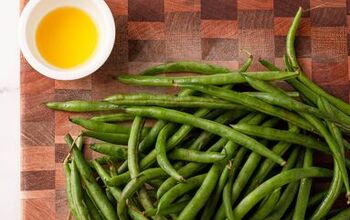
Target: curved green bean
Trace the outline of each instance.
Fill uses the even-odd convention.
[[[213,163],[218,162],[226,158],[226,154],[219,153],[215,152],[205,152],[187,149],[181,148],[177,148],[175,149],[169,153],[169,158],[175,160],[180,160],[193,162],[204,163]]]
[[[211,75],[192,76],[172,77],[149,76],[131,75],[122,75],[118,77],[118,80],[123,83],[131,85],[146,86],[171,86],[181,84],[186,84],[190,83],[194,84],[215,85],[224,85],[238,83],[242,83],[246,82],[245,78],[239,74],[241,72],[232,72],[228,73],[219,74]],[[258,79],[270,81],[273,80],[282,80],[296,77],[299,74],[295,72],[286,72],[270,71],[265,72],[247,72],[250,76]]]
[[[73,216],[78,220],[80,219],[77,212],[73,199],[72,195],[71,186],[71,174],[70,163],[68,163],[68,158],[66,158],[64,162],[64,171],[66,178],[66,195],[67,197],[68,205]]]
[[[140,172],[139,161],[138,146],[143,126],[144,122],[144,121],[140,116],[136,116],[134,119],[133,123],[131,128],[130,135],[128,142],[128,169],[130,173],[131,178],[136,178]]]
[[[157,212],[161,212],[162,210],[166,209],[171,206],[172,203],[178,198],[188,192],[199,187],[201,185],[205,178],[207,174],[203,174],[187,179],[185,183],[180,183],[173,187],[162,196],[158,203],[157,208]]]
[[[284,130],[277,129],[258,126],[245,124],[240,124],[238,125],[231,125],[233,128],[245,134],[259,137],[270,140],[274,140],[288,142],[296,144],[328,153],[330,152],[326,144],[323,143],[307,135],[300,134]]]
[[[229,179],[226,184],[223,190],[223,204],[225,208],[225,213],[228,220],[233,220],[235,219],[233,214],[232,207],[232,202],[231,198],[232,190],[233,179],[233,175],[230,175]]]
[[[283,166],[286,162],[279,156],[274,153],[269,149],[262,145],[257,141],[231,129],[230,128],[219,123],[204,119],[196,117],[190,114],[181,112],[174,110],[166,109],[158,107],[132,107],[130,108],[126,108],[126,111],[129,113],[146,117],[152,117],[164,120],[167,120],[175,122],[189,125],[203,129],[228,139],[249,149],[250,149],[259,154],[270,159]]]
[[[278,107],[271,105],[256,98],[237,92],[230,90],[222,89],[218,87],[213,86],[209,86],[193,85],[188,84],[180,86],[184,87],[189,88],[217,97],[221,98],[225,100],[237,103],[264,113],[270,115],[280,118],[298,126],[305,129],[310,131],[314,131],[314,128],[302,118],[294,113]]]
[[[88,101],[74,100],[73,101],[59,102],[50,102],[46,103],[46,106],[51,109],[56,110],[72,112],[88,112],[103,111],[107,111],[120,110],[120,107],[112,103],[99,101],[99,102]]]
[[[184,182],[185,178],[178,173],[169,161],[166,153],[167,149],[166,142],[167,144],[167,139],[169,132],[172,128],[171,124],[169,124],[164,128],[162,129],[158,136],[156,144],[157,160],[158,163],[161,168],[167,173],[175,179],[180,182]]]
[[[250,209],[263,198],[268,195],[276,189],[284,185],[298,180],[303,178],[320,177],[328,177],[332,176],[332,172],[327,169],[315,167],[311,167],[307,168],[295,168],[276,175],[263,183],[245,197],[236,207],[233,211],[235,218],[240,219],[247,214]]]
[[[102,122],[95,121],[81,118],[69,118],[69,121],[75,124],[79,125],[88,130],[101,132],[106,133],[116,133],[129,134],[130,132],[130,128],[128,127],[123,126],[115,124],[111,124]]]
[[[160,168],[151,168],[140,173],[138,177],[131,180],[124,188],[121,194],[121,196],[117,206],[117,209],[118,215],[121,220],[125,220],[127,219],[126,212],[126,203],[129,198],[139,189],[143,186],[146,181],[159,177],[164,177],[168,175]]]

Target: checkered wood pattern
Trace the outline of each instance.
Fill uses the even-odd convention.
[[[21,186],[23,219],[32,220],[67,219],[68,214],[65,196],[65,186],[62,162],[67,151],[63,143],[63,136],[68,132],[77,135],[80,129],[68,123],[68,113],[54,112],[45,108],[42,103],[54,100],[81,99],[98,99],[114,92],[159,91],[170,91],[170,88],[141,88],[126,86],[114,81],[111,77],[126,72],[135,73],[149,66],[165,62],[180,60],[201,60],[235,69],[244,62],[246,55],[239,50],[247,49],[257,58],[261,57],[272,61],[279,66],[282,66],[286,35],[298,6],[302,5],[304,9],[316,8],[304,13],[297,39],[297,51],[300,62],[308,75],[316,82],[331,93],[349,102],[350,89],[348,64],[350,49],[348,45],[350,41],[350,1],[338,0],[208,0],[106,0],[113,12],[117,29],[115,47],[111,56],[104,66],[91,76],[77,81],[67,82],[56,81],[43,77],[30,67],[23,57],[21,57],[21,156]],[[329,159],[319,156],[318,163],[331,163]],[[252,70],[263,70],[256,62],[252,66]],[[23,7],[28,0],[21,0]],[[87,156],[92,156],[90,151]]]

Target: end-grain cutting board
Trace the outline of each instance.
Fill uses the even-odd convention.
[[[350,1],[339,0],[201,0],[107,0],[115,18],[116,28],[116,38],[115,47],[111,56],[104,66],[90,77],[72,82],[55,81],[42,76],[30,67],[22,56],[21,61],[21,139],[22,143],[21,178],[22,211],[24,220],[35,220],[66,219],[68,214],[65,196],[65,186],[62,162],[67,152],[63,142],[63,137],[68,131],[77,136],[79,129],[69,124],[67,119],[69,114],[47,110],[42,103],[53,100],[82,99],[98,99],[114,92],[132,92],[144,90],[156,92],[154,88],[138,88],[126,86],[114,81],[111,77],[125,72],[136,73],[146,67],[159,63],[178,60],[201,60],[237,69],[247,56],[239,51],[244,48],[252,53],[256,60],[260,57],[270,60],[281,67],[287,31],[298,6],[302,5],[304,9],[316,8],[304,13],[297,39],[297,52],[304,70],[313,80],[333,94],[349,102],[349,69],[348,64],[350,48],[349,43]],[[262,70],[260,66],[255,63],[251,68]],[[23,7],[28,0],[21,0]],[[319,157],[319,162],[326,163],[331,161],[323,161]]]

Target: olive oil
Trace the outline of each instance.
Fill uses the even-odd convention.
[[[98,31],[94,22],[87,13],[77,8],[71,7],[62,7],[49,12],[40,22],[36,31],[36,45],[42,57],[50,64],[57,67],[65,69],[73,68],[86,62],[93,54],[97,47],[98,41]]]

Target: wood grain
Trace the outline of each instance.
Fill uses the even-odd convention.
[[[313,8],[304,13],[298,35],[296,47],[300,63],[307,75],[331,93],[349,102],[350,86],[349,80],[350,74],[349,60],[350,48],[350,4],[345,0],[221,0],[106,0],[115,18],[116,26],[116,38],[114,50],[106,63],[93,75],[84,79],[70,82],[54,81],[39,74],[21,57],[21,178],[22,211],[24,220],[67,219],[68,215],[64,188],[65,184],[62,162],[68,151],[64,144],[63,136],[68,132],[74,135],[78,135],[80,128],[68,122],[68,117],[73,115],[66,113],[49,111],[42,103],[52,100],[61,101],[71,99],[100,99],[112,93],[122,92],[126,93],[135,91],[156,93],[163,92],[175,92],[172,88],[149,88],[127,86],[115,81],[113,77],[126,72],[134,74],[149,66],[176,60],[202,60],[236,69],[245,61],[247,55],[239,51],[245,49],[251,52],[256,58],[251,70],[260,70],[264,69],[256,62],[259,57],[273,61],[279,67],[283,66],[282,57],[285,50],[285,40],[289,26],[298,7],[302,5],[304,9]],[[332,166],[332,161],[328,156],[317,155],[316,164]],[[90,151],[86,151],[87,157],[95,156]],[[28,0],[21,0],[22,9]]]

